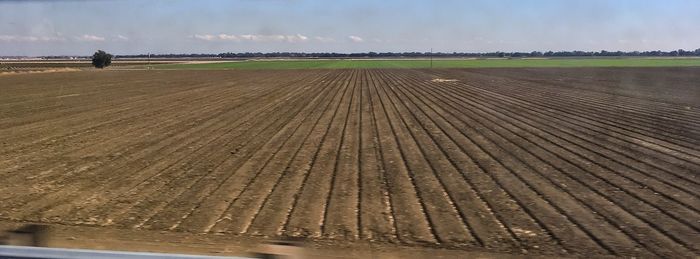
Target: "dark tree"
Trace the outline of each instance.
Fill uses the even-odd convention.
[[[96,68],[100,68],[101,69],[105,67],[110,65],[113,55],[109,54],[102,50],[99,50],[93,54],[92,59],[92,63]]]

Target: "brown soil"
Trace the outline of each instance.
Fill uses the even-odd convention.
[[[164,243],[195,237],[193,245],[229,238],[243,242],[293,236],[334,247],[355,244],[423,249],[443,249],[449,253],[484,252],[581,257],[619,256],[654,257],[696,257],[700,252],[700,98],[698,68],[590,69],[314,70],[244,71],[114,71],[26,74],[0,78],[0,220],[8,224],[35,222],[107,233],[161,233]]]

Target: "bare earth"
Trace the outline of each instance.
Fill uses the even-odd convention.
[[[700,68],[590,68],[578,69],[310,70],[243,71],[84,71],[60,73],[18,74],[0,78],[0,223],[40,222],[67,228],[88,228],[95,232],[159,233],[179,237],[191,236],[205,244],[222,238],[260,240],[293,236],[331,245],[366,243],[384,246],[441,249],[447,253],[476,252],[580,257],[625,256],[679,258],[700,256]]]

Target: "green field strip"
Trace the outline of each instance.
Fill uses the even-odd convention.
[[[515,68],[546,67],[677,67],[700,66],[700,58],[560,58],[551,59],[444,59],[432,61],[432,68]],[[346,60],[259,60],[206,63],[195,63],[156,65],[152,67],[159,69],[278,69],[336,69],[359,68],[431,68],[431,60],[410,60],[406,59],[392,60]]]

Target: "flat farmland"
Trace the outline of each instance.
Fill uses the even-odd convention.
[[[341,69],[297,70],[177,70],[85,71],[0,76],[0,221],[100,227],[104,228],[272,238],[287,236],[302,237],[313,241],[364,242],[456,250],[581,257],[624,256],[677,258],[699,256],[700,248],[700,67],[678,68]]]

